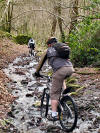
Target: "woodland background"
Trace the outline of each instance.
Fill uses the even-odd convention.
[[[100,65],[100,12],[100,0],[7,0],[0,0],[0,30],[4,31],[7,36],[11,38],[15,41],[20,44],[27,44],[28,41],[30,37],[34,38],[36,42],[37,46],[45,47],[45,41],[51,36],[55,36],[59,39],[58,40],[63,42],[67,42],[70,47],[71,47],[71,58],[75,66],[83,67],[86,66],[94,66],[96,67]]]
[[[100,124],[99,126],[100,120],[100,108],[99,106],[100,100],[100,44],[100,0],[0,0],[0,132],[12,132],[12,128],[12,124],[8,123],[7,119],[5,119],[8,114],[11,110],[11,106],[8,106],[18,97],[14,97],[11,93],[17,87],[9,87],[9,84],[12,84],[13,81],[7,77],[3,70],[4,68],[8,67],[9,63],[13,62],[14,59],[19,56],[27,56],[29,51],[27,45],[29,38],[32,37],[36,42],[36,52],[40,54],[41,57],[41,52],[43,52],[46,47],[45,43],[49,36],[53,36],[57,37],[59,41],[67,43],[71,48],[71,54],[70,58],[75,68],[76,73],[75,74],[75,80],[78,84],[79,88],[76,87],[76,83],[75,86],[76,92],[75,90],[74,96],[76,96],[77,105],[79,106],[79,118],[82,119],[82,126],[84,129],[84,123],[86,128],[83,132],[89,132],[95,131],[99,133],[100,131]],[[77,130],[81,132],[80,125],[79,126]],[[89,119],[92,124],[87,124]],[[23,73],[22,70],[17,71]],[[22,65],[25,63],[21,61]],[[15,131],[14,126],[13,131]]]

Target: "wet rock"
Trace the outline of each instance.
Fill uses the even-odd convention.
[[[21,84],[26,85],[28,84],[28,81],[27,80],[23,80],[22,79]]]
[[[19,103],[16,101],[13,102],[15,106],[16,105]]]
[[[78,129],[76,129],[72,132],[75,133],[80,133],[80,130]]]
[[[33,97],[33,93],[29,94],[26,94],[26,97]]]
[[[15,115],[19,113],[21,111],[17,110],[15,111]]]
[[[39,90],[34,90],[33,95],[34,93],[34,99],[38,99],[41,98],[42,95],[41,92],[37,91]]]
[[[13,81],[13,83],[17,83],[17,81]]]
[[[25,75],[25,73],[20,71],[18,71],[14,73],[21,75]]]
[[[46,123],[41,123],[40,128],[40,130],[44,130],[43,131],[47,129],[46,127]]]
[[[40,101],[36,101],[33,105],[35,107],[40,107],[41,103]]]
[[[96,118],[93,119],[93,123],[94,125],[98,125],[99,127],[100,120],[100,116],[96,116]],[[94,116],[94,117],[95,117],[95,116]]]
[[[16,110],[14,105],[13,104],[11,110],[12,112]]]
[[[37,82],[37,86],[42,86],[44,85],[40,82]]]
[[[29,91],[33,91],[33,89],[29,88],[28,89]]]
[[[31,121],[32,122],[28,122],[29,126],[34,126],[35,124],[35,123]]]
[[[19,130],[15,128],[14,125],[9,122],[6,121],[6,126],[5,126],[1,128],[0,129],[0,133],[21,133],[18,131]]]
[[[15,93],[20,93],[17,91],[15,91]]]
[[[25,119],[24,115],[21,119],[23,122]]]
[[[15,90],[17,88],[15,87],[11,87],[12,90]]]
[[[60,133],[61,128],[58,126],[53,125],[49,125],[47,128],[47,132],[50,133],[58,133],[56,132]]]
[[[80,132],[85,133],[89,133],[88,130],[89,132],[89,128],[90,130],[92,126],[92,122],[90,121],[85,121],[81,123],[79,129]]]
[[[21,88],[20,85],[19,80],[13,83],[17,83],[15,84],[11,84],[10,83],[9,88],[17,88],[14,92],[18,93],[17,95],[19,96],[17,100],[14,103],[15,107],[11,109],[13,110],[12,111],[10,115],[15,117],[14,122],[15,120],[15,127],[16,125],[19,130],[20,126],[23,130],[24,132],[24,128],[27,129],[27,132],[30,132],[30,129],[32,129],[31,131],[35,133],[41,133],[39,132],[45,133],[43,132],[50,133],[64,133],[59,126],[55,125],[55,123],[54,122],[53,126],[50,126],[48,121],[45,122],[45,124],[43,119],[41,123],[40,110],[40,100],[43,90],[42,92],[43,89],[46,85],[46,80],[40,78],[36,80],[33,76],[32,78],[32,73],[34,72],[35,64],[36,64],[36,60],[30,57],[24,57],[16,63],[17,66],[14,65],[13,67],[15,67],[15,74],[19,74],[18,77],[20,76],[22,81],[21,82]],[[100,129],[98,130],[99,125],[100,121],[99,116],[93,114],[96,113],[97,111],[100,115],[98,106],[100,101],[99,102],[100,97],[99,99],[100,90],[99,92],[100,84],[100,80],[96,86],[94,86],[95,77],[94,76],[92,81],[89,76],[90,75],[84,75],[84,77],[83,77],[80,75],[78,75],[78,77],[75,82],[77,82],[77,79],[81,81],[79,85],[83,86],[83,85],[88,87],[79,91],[81,92],[80,94],[76,96],[74,94],[75,101],[77,102],[78,108],[78,112],[79,116],[78,123],[76,129],[72,132],[75,133],[92,133],[92,131],[97,131],[97,133],[100,133]],[[14,133],[14,129],[12,127],[10,133]],[[24,78],[23,77],[24,73],[26,73],[26,79]],[[10,73],[11,74],[13,74],[13,70],[11,68]],[[69,82],[74,84],[74,80],[73,80]],[[46,68],[48,67],[44,67],[45,72],[46,70]],[[94,113],[90,112],[93,110],[95,112]],[[19,93],[18,92],[18,91],[19,87],[20,89]],[[99,77],[96,78],[99,79]],[[79,121],[80,118],[81,121]],[[75,88],[77,87],[76,85]],[[33,65],[34,63],[34,67]],[[23,92],[23,96],[22,94]],[[29,100],[30,98],[30,102]],[[19,126],[18,124],[19,122]]]
[[[12,64],[15,66],[22,66],[29,65],[30,61],[29,63],[29,60],[26,60],[22,59],[21,61],[17,61],[19,62]]]
[[[42,94],[40,92],[38,95],[39,100],[40,99],[41,99]]]
[[[28,85],[29,88],[37,88],[38,87],[37,83],[35,83],[31,85]]]
[[[15,117],[12,112],[11,110],[9,113],[8,111],[8,116],[13,117],[11,118],[15,118]]]

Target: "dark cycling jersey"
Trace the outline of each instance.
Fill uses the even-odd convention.
[[[46,52],[45,51],[40,61],[36,70],[36,72],[39,72],[41,69],[46,60],[48,59],[48,61],[54,72],[55,72],[60,68],[65,66],[68,67],[72,67],[73,66],[70,60],[68,59],[63,59],[59,57],[58,56],[56,51],[53,47],[49,47]]]
[[[28,43],[28,47],[34,49],[35,47],[35,41],[32,39],[30,39]]]
[[[71,67],[72,65],[72,64],[69,59],[63,59],[59,57],[56,51],[53,47],[49,47],[47,51],[47,56],[49,63],[52,68],[54,72],[58,70],[60,68],[66,66],[67,67]]]

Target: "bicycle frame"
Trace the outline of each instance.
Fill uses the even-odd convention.
[[[70,92],[69,90],[65,91],[65,90],[61,92],[61,95],[58,101],[58,108],[57,106],[59,118],[60,124],[63,129],[64,130],[68,132],[73,131],[74,128],[76,127],[78,114],[77,113],[77,109],[76,105],[74,101],[71,97],[71,96],[68,95],[68,92]],[[50,77],[46,76],[45,76],[47,79],[47,88],[44,88],[43,94],[41,100],[41,114],[44,113],[45,118],[47,118],[49,107],[49,103],[50,95],[48,91],[50,90],[49,84],[50,82]],[[46,99],[46,104],[44,104],[44,96]],[[70,126],[69,128],[69,124],[71,124]],[[68,128],[67,126],[68,124]]]

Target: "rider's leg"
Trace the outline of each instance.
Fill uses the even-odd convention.
[[[30,52],[33,54],[30,54],[34,56],[34,47],[31,48],[32,51]]]
[[[52,113],[52,116],[54,116],[58,114],[54,112],[57,112],[58,100],[51,100]],[[62,88],[65,90],[66,88],[66,83],[64,79]]]
[[[64,79],[62,88],[65,90],[66,88],[66,83]]]
[[[58,113],[57,112],[58,100],[51,100],[52,113],[53,118],[55,115],[56,117]]]
[[[52,110],[53,112],[57,112],[58,99],[59,99],[61,93],[61,89],[63,85],[64,84],[65,86],[65,84],[64,82],[63,84],[64,79],[67,75],[71,75],[74,71],[73,67],[63,67],[59,69],[53,74],[52,85],[50,94],[51,96],[51,104]]]

